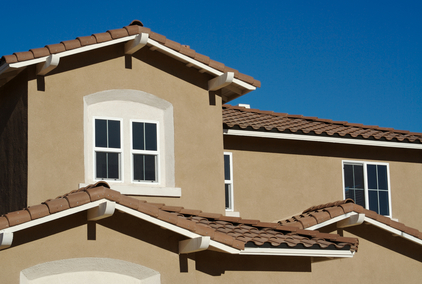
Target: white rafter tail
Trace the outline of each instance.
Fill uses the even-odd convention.
[[[201,237],[184,240],[179,242],[179,253],[181,254],[194,253],[192,252],[202,251],[208,249],[208,248],[210,244],[210,237],[208,236],[203,236]]]
[[[234,73],[232,72],[227,72],[217,77],[210,80],[209,79],[208,86],[208,90],[211,91],[215,91],[223,88],[228,85],[232,83],[234,79]]]
[[[49,55],[46,59],[45,63],[43,65],[42,63],[37,66],[37,75],[45,76],[46,74],[50,72],[58,66],[60,61],[60,56],[55,54]]]
[[[11,246],[13,241],[13,233],[9,232],[2,232],[4,233],[0,233],[0,250],[3,249],[5,249]]]
[[[88,221],[95,221],[112,216],[114,214],[115,208],[116,203],[111,201],[106,201],[106,202],[99,204],[99,206],[92,208],[88,210],[87,217]]]
[[[351,215],[349,218],[339,221],[337,224],[337,228],[344,228],[359,225],[363,223],[365,219],[365,214],[353,214],[355,215]]]
[[[131,55],[136,52],[142,48],[146,45],[148,41],[149,35],[145,33],[141,33],[143,34],[138,34],[133,40],[129,41],[125,44],[125,54],[130,55]]]

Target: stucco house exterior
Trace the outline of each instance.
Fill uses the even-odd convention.
[[[3,56],[0,62],[0,275],[0,283],[299,283],[306,282],[318,283],[371,283],[375,282],[394,283],[405,280],[410,283],[419,283],[422,273],[422,233],[418,231],[422,217],[420,185],[422,181],[422,134],[252,109],[248,105],[232,106],[227,103],[261,86],[257,80],[150,30],[136,20],[126,27]]]

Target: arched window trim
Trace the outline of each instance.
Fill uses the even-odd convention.
[[[117,190],[124,194],[137,195],[164,196],[181,197],[181,189],[175,187],[174,168],[174,135],[173,108],[172,104],[151,94],[137,90],[119,90],[103,91],[88,95],[84,97],[84,137],[85,183],[80,184],[80,187],[98,181],[95,176],[94,133],[94,121],[95,117],[108,117],[111,119],[122,119],[122,127],[127,130],[122,131],[122,143],[126,143],[126,149],[121,149],[124,153],[121,158],[122,160],[121,170],[124,171],[121,179],[115,181],[111,180],[107,180],[113,189]],[[148,121],[158,121],[160,131],[159,135],[160,159],[158,163],[159,167],[158,173],[159,175],[157,182],[146,183],[140,182],[133,182],[131,170],[132,170],[130,151],[131,130],[130,123],[135,120],[139,121],[143,120]],[[113,105],[127,106],[121,108],[121,112]],[[126,110],[129,105],[132,112]]]

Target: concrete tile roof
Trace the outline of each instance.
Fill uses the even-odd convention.
[[[128,36],[144,33],[149,34],[150,38],[171,49],[198,61],[222,72],[234,72],[235,78],[257,87],[260,87],[261,83],[257,80],[232,68],[226,66],[222,63],[213,60],[206,56],[196,52],[187,45],[183,45],[171,40],[160,34],[156,33],[145,27],[143,25],[140,21],[134,20],[129,25],[119,29],[109,30],[103,33],[94,34],[90,36],[77,37],[76,39],[72,40],[63,41],[59,43],[47,45],[45,47],[32,49],[22,52],[16,52],[10,55],[5,55],[0,58],[0,67],[5,64],[9,64],[38,58],[48,56],[52,54],[58,54],[62,52],[94,44],[101,43]]]
[[[97,184],[84,187],[53,199],[48,200],[40,204],[17,211],[8,213],[0,217],[0,230],[22,224],[40,218],[102,199],[106,199],[172,224],[203,236],[208,236],[215,241],[237,249],[242,250],[247,247],[302,248],[332,250],[349,250],[353,252],[357,251],[358,245],[358,239],[345,237],[335,234],[328,234],[315,231],[301,229],[296,226],[287,226],[274,223],[267,223],[257,220],[243,219],[239,217],[230,217],[219,214],[203,212],[198,210],[185,209],[181,207],[151,203],[121,194],[109,188],[108,184],[104,182],[98,182]]]
[[[263,111],[256,109],[250,109],[242,107],[232,106],[227,104],[223,106],[223,123],[225,128],[234,129],[258,131],[273,131],[282,133],[303,134],[344,138],[368,139],[373,140],[418,143],[422,143],[422,133],[413,133],[408,131],[396,130],[392,128],[383,128],[376,126],[370,126],[339,121],[334,121],[326,119],[320,119],[316,117],[307,117],[300,115],[291,115],[284,113],[277,113],[270,111]]]
[[[361,206],[354,203],[352,199],[343,200],[311,207],[303,211],[302,214],[298,215],[292,217],[278,222],[281,225],[290,226],[294,226],[300,229],[305,229],[325,222],[341,215],[353,212],[365,214],[365,218],[369,218],[389,227],[410,235],[418,239],[422,240],[422,232],[420,232],[416,229],[407,226],[402,223],[395,221],[388,217],[378,214],[374,211],[368,210]]]

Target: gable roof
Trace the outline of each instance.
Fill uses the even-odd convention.
[[[216,250],[232,253],[247,254],[296,255],[310,256],[351,257],[357,250],[358,242],[356,238],[342,237],[336,234],[329,234],[300,229],[294,226],[282,226],[276,223],[267,223],[256,220],[249,220],[238,217],[231,217],[173,206],[151,203],[123,195],[109,188],[108,183],[100,182],[95,185],[91,185],[47,201],[41,204],[29,207],[22,210],[8,213],[0,217],[0,246],[8,247],[11,243],[1,244],[3,237],[12,234],[17,231],[85,210],[93,210],[105,202],[115,204],[115,209],[122,211],[176,232],[191,238],[206,236],[211,240],[210,247]],[[114,214],[109,212],[106,216]]]
[[[347,143],[352,140],[367,140],[367,143],[374,142],[385,142],[384,145],[391,147],[407,147],[402,144],[409,143],[415,144],[414,147],[422,149],[422,133],[416,133],[388,128],[384,128],[376,126],[369,126],[325,119],[320,119],[316,117],[307,117],[300,115],[291,115],[284,113],[276,113],[272,111],[263,111],[256,109],[250,109],[242,107],[231,106],[232,105],[223,105],[223,120],[224,128],[231,130],[242,130],[260,132],[296,135],[296,139],[305,140],[301,139],[299,135],[303,138],[306,134],[308,136],[321,137],[319,142],[329,142],[322,138],[337,138],[338,143]],[[392,142],[400,142],[399,145]]]
[[[343,227],[358,225],[364,222],[371,224],[399,236],[422,245],[422,232],[420,232],[416,229],[407,226],[402,223],[395,221],[388,217],[378,214],[374,211],[368,210],[361,206],[354,203],[352,199],[338,201],[311,207],[303,211],[302,214],[294,216],[288,219],[282,220],[278,222],[280,225],[295,226],[301,229],[315,230],[329,225],[334,223],[338,223],[338,226]],[[348,221],[347,219],[351,218],[355,219]]]
[[[132,41],[139,35],[145,35],[143,45],[147,45],[150,49],[159,51],[185,63],[189,67],[193,67],[202,73],[207,73],[214,76],[220,76],[229,72],[234,76],[233,82],[235,86],[227,86],[227,90],[221,94],[226,102],[253,90],[261,85],[259,81],[248,75],[243,74],[238,71],[197,52],[189,47],[168,39],[164,36],[154,32],[147,28],[138,20],[134,20],[129,25],[119,29],[109,30],[103,33],[93,34],[90,36],[77,37],[76,39],[63,41],[59,43],[47,45],[44,47],[31,49],[23,52],[16,52],[10,55],[5,55],[0,58],[0,86],[17,74],[16,70],[29,65],[47,62],[48,58],[53,55],[58,57],[63,56],[67,56],[113,44]]]

